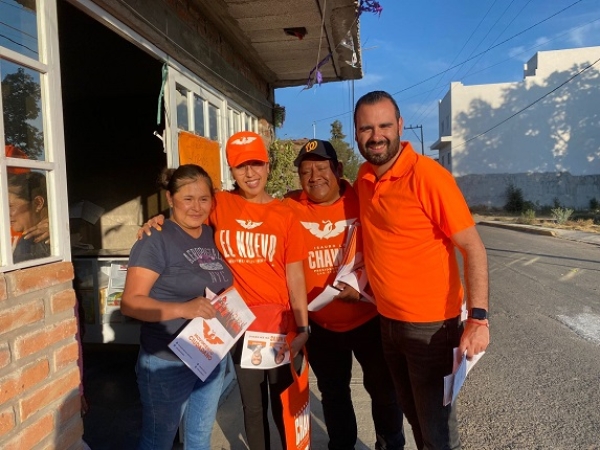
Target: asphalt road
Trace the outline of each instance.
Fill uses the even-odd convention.
[[[458,399],[462,449],[600,449],[600,246],[496,228],[478,226],[488,252],[490,275],[491,342],[487,352],[470,373]]]

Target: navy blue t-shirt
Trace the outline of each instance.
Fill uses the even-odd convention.
[[[176,302],[183,303],[199,296],[205,296],[205,288],[217,293],[233,285],[233,278],[230,270],[215,246],[212,227],[203,224],[201,237],[197,238],[192,237],[173,221],[166,220],[161,231],[153,230],[151,236],[145,236],[132,247],[128,266],[145,268],[157,273],[159,277],[148,294],[151,298],[165,302]],[[171,360],[179,359],[168,347],[168,343],[173,339],[175,334],[187,320],[182,318],[159,322],[143,322],[141,328],[140,343],[145,351],[161,358]]]

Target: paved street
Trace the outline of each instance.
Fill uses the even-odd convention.
[[[463,449],[600,449],[600,437],[600,302],[600,247],[543,236],[480,226],[479,230],[488,249],[491,281],[491,343],[487,353],[470,374],[465,387],[459,398]]]
[[[492,341],[487,353],[469,375],[458,400],[463,450],[530,449],[600,449],[600,282],[600,246],[511,230],[480,226],[479,230],[488,250],[491,281],[491,319]],[[85,421],[86,439],[93,450],[129,448],[139,426],[139,405],[136,399],[132,368],[122,368],[123,364],[132,364],[129,355],[121,364],[116,357],[103,358],[86,390],[93,397],[92,408]],[[235,387],[220,408],[213,436],[213,449],[245,450],[241,404]],[[359,422],[359,440],[356,450],[373,449],[374,437],[368,397],[362,386],[358,369],[354,374],[352,389]],[[326,450],[326,437],[315,380],[311,379],[313,423],[313,449]],[[112,374],[109,382],[100,382],[100,367],[109,366]],[[405,426],[409,440],[406,450],[415,450],[409,429]],[[272,450],[280,450],[276,443]]]

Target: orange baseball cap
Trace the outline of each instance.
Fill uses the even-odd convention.
[[[267,150],[261,136],[254,132],[248,131],[242,131],[231,136],[227,142],[226,147],[226,153],[227,161],[230,167],[236,167],[248,161],[254,160],[269,163],[269,158]]]
[[[8,157],[25,159],[29,159],[28,158],[27,154],[17,147],[8,143],[5,147],[5,155]],[[7,172],[10,174],[20,174],[29,173],[31,170],[27,168],[23,168],[11,167],[7,167]]]

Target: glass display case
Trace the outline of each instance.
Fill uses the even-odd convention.
[[[102,251],[96,251],[72,256],[75,273],[74,286],[78,300],[82,306],[84,327],[82,338],[83,342],[94,343],[139,344],[139,321],[122,315],[120,311],[120,302],[127,272],[128,252],[118,252],[112,251],[109,256]]]

